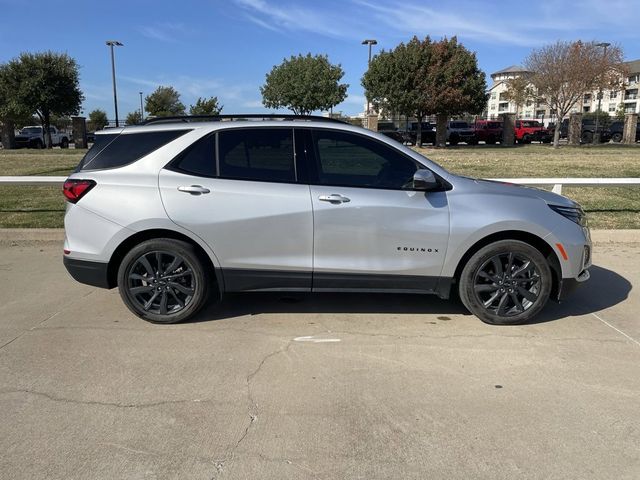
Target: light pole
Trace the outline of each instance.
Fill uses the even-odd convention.
[[[119,127],[118,112],[117,97],[116,84],[115,69],[114,50],[114,46],[124,46],[121,42],[114,40],[106,41],[106,45],[110,47],[111,59],[112,73],[113,91],[114,99],[115,115],[115,119],[116,127]]]
[[[595,130],[593,138],[593,143],[599,144],[600,142],[601,134],[599,130],[599,119],[601,107],[602,93],[602,85],[599,85],[599,89],[597,95],[598,99],[596,115]],[[603,59],[606,60],[607,47],[610,46],[610,43],[604,42],[595,45],[598,47],[603,47],[604,49]]]
[[[141,121],[145,120],[144,119],[144,115],[143,100],[143,92],[141,91],[139,92],[140,98],[140,105]]]
[[[377,40],[373,39],[366,39],[361,42],[362,45],[368,45],[368,66],[370,65],[372,52],[372,47],[373,45],[377,45]],[[369,115],[370,111],[370,103],[368,98],[367,97],[367,102],[366,115]]]

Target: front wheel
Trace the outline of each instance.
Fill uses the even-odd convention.
[[[118,270],[118,287],[122,300],[131,311],[142,319],[155,323],[175,323],[186,320],[196,314],[205,304],[208,299],[212,276],[192,245],[182,241],[171,239],[153,239],[142,242],[130,250],[123,259]]]
[[[66,149],[69,148],[69,142],[67,138],[63,138],[61,141],[60,146],[62,149]]]
[[[611,138],[613,141],[614,142],[618,143],[622,141],[622,133],[617,132],[613,134]]]
[[[549,297],[552,283],[551,270],[544,256],[534,247],[524,242],[515,240],[504,240],[487,245],[474,254],[465,265],[460,278],[459,290],[460,298],[467,309],[485,323],[499,325],[510,325],[526,323],[536,316],[545,305]]]

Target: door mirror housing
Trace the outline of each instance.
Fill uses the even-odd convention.
[[[431,170],[425,169],[418,169],[415,173],[413,177],[413,187],[415,190],[428,191],[433,190],[439,187],[439,184],[435,176]]]

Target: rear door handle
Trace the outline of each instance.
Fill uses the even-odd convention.
[[[350,202],[350,199],[339,194],[331,194],[329,195],[321,195],[317,198],[321,201],[329,202],[333,204],[337,204],[346,203]]]
[[[189,186],[180,186],[178,187],[178,191],[195,195],[207,194],[211,191],[207,188],[203,187],[199,185],[191,185]]]

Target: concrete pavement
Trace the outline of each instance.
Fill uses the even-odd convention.
[[[393,479],[459,478],[470,479],[557,478],[640,479],[640,294],[632,286],[640,284],[640,244],[601,243],[596,246],[591,280],[562,305],[550,303],[536,324],[517,327],[491,327],[464,312],[460,304],[422,296],[333,294],[305,295],[257,294],[227,296],[219,306],[205,311],[195,322],[172,326],[150,325],[134,317],[123,306],[116,291],[105,291],[74,283],[63,270],[60,243],[17,242],[0,244],[0,478],[156,479]]]

